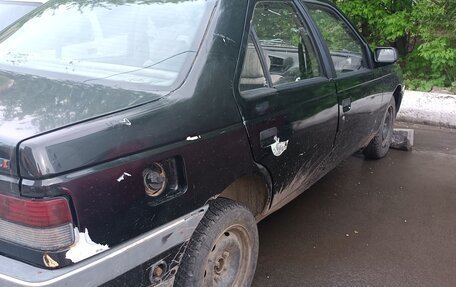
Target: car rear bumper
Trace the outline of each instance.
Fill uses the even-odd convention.
[[[22,262],[2,256],[0,256],[0,286],[4,287],[31,286],[98,286],[115,278],[173,247],[190,239],[193,232],[206,212],[208,207],[206,206],[165,225],[97,255],[71,266],[60,269],[52,270],[48,270],[32,266]]]

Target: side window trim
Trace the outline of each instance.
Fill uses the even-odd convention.
[[[257,36],[255,30],[250,27],[249,30],[249,34],[255,47],[255,48],[260,59],[261,64],[263,71],[265,77],[267,82],[267,87],[272,88],[272,82],[270,72],[267,68],[266,57],[264,52],[260,44]]]
[[[321,71],[321,75],[313,78],[305,79],[295,82],[283,83],[273,87],[270,71],[267,69],[266,56],[260,44],[255,30],[250,23],[246,34],[246,37],[251,39],[260,60],[267,86],[255,89],[241,91],[238,84],[238,92],[245,97],[250,98],[249,94],[255,97],[261,94],[274,94],[278,91],[292,90],[300,87],[312,85],[320,82],[324,82],[332,80],[336,74],[333,67],[328,58],[329,54],[329,50],[319,34],[319,29],[315,24],[302,0],[289,0],[285,1],[273,0],[258,0],[253,7],[255,7],[257,3],[264,2],[289,2],[294,6],[299,20],[301,24],[307,27],[313,49],[318,58]],[[241,74],[239,74],[238,83],[241,77]],[[242,73],[242,66],[240,70]]]
[[[365,54],[366,60],[368,64],[368,68],[371,69],[374,67],[373,59],[372,58],[372,54],[369,46],[364,38],[356,29],[347,18],[344,14],[330,5],[326,4],[322,5],[323,4],[317,4],[315,5],[328,6],[329,10],[333,11],[341,20],[341,21],[345,23],[352,33],[362,45]]]
[[[349,31],[354,38],[358,41],[362,48],[364,60],[366,61],[367,65],[358,71],[354,71],[343,74],[337,75],[336,71],[334,67],[334,63],[330,62],[331,69],[334,74],[334,78],[344,78],[348,76],[366,72],[362,70],[372,70],[374,65],[373,64],[370,48],[364,39],[342,13],[329,4],[322,2],[311,1],[301,0],[297,0],[300,1],[310,19],[309,20],[316,29],[316,32],[323,46],[329,60],[331,56],[330,55],[329,47],[324,39],[319,27],[314,20],[310,15],[308,4],[316,7],[320,7],[331,12],[344,24],[348,27]]]
[[[329,79],[333,79],[337,77],[335,69],[333,64],[330,58],[330,53],[329,49],[320,32],[320,30],[312,18],[308,10],[308,8],[305,4],[306,1],[300,0],[294,0],[296,5],[301,12],[302,15],[309,27],[312,39],[318,50],[317,53],[319,55],[322,65],[322,70],[325,76]]]
[[[265,76],[268,82],[269,87],[275,89],[277,86],[278,90],[286,90],[289,88],[293,89],[297,87],[304,86],[317,82],[321,82],[323,80],[330,80],[330,76],[324,55],[319,51],[320,47],[315,33],[313,29],[313,23],[309,21],[308,17],[304,12],[303,14],[301,3],[296,3],[300,1],[292,0],[260,0],[255,3],[254,8],[258,3],[265,2],[289,2],[295,9],[296,14],[300,22],[300,24],[308,28],[310,37],[311,44],[314,51],[318,58],[321,75],[313,78],[305,79],[295,82],[282,83],[276,86],[272,84],[271,74],[267,68],[266,60],[266,56],[260,44],[255,30],[251,24],[249,30],[249,34],[251,33],[254,35],[252,39],[260,57],[261,62],[263,67],[263,71],[265,71]]]
[[[243,52],[244,56],[242,61],[242,65],[239,66],[239,76],[236,80],[237,84],[237,90],[241,96],[247,96],[251,94],[256,95],[259,93],[255,91],[263,91],[272,89],[271,81],[269,73],[267,71],[262,49],[257,42],[256,34],[252,31],[248,30],[245,34],[247,44]],[[241,83],[243,78],[243,72],[245,68],[246,60],[248,57],[249,42],[252,44],[262,70],[262,75],[264,79],[264,85],[260,87],[251,88],[243,90],[241,87]]]
[[[325,60],[322,54],[319,49],[320,48],[318,45],[314,32],[311,27],[312,27],[312,24],[307,17],[307,16],[303,11],[301,5],[299,5],[295,0],[291,0],[293,1],[289,1],[295,6],[298,18],[300,20],[301,24],[305,26],[308,30],[310,40],[310,44],[311,44],[314,51],[319,60],[321,75],[316,78],[322,77],[329,78],[325,63]],[[312,79],[305,79],[307,80],[303,80],[303,81],[310,80]]]
[[[302,0],[292,0],[297,9],[300,15],[301,21],[307,25],[312,44],[314,48],[315,52],[319,58],[321,64],[322,76],[330,79],[334,78],[335,74],[332,63],[328,59],[329,51],[321,36],[318,28],[315,24],[307,9]]]

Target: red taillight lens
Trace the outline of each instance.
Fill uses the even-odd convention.
[[[19,198],[0,194],[0,240],[4,240],[32,248],[45,251],[50,251],[59,250],[68,247],[74,243],[74,234],[71,213],[68,201],[63,198],[59,198],[47,200],[38,200]]]
[[[70,209],[67,200],[61,198],[49,200],[29,200],[12,197],[10,196],[0,195],[0,218],[7,220],[11,222],[32,227],[38,227],[42,228],[56,226],[72,222],[71,218]]]

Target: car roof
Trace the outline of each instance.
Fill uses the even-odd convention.
[[[304,2],[315,3],[322,3],[329,4],[334,6],[334,3],[330,0],[304,0]]]

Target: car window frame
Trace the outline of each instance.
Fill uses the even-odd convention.
[[[374,64],[372,58],[372,52],[367,42],[364,38],[356,29],[351,23],[348,19],[341,11],[330,4],[321,1],[305,0],[298,0],[308,16],[309,16],[312,24],[316,29],[319,41],[321,41],[329,63],[331,67],[330,68],[332,71],[333,77],[339,79],[349,77],[358,74],[360,74],[374,70]],[[343,24],[345,24],[349,31],[351,33],[361,46],[363,53],[364,60],[367,65],[358,70],[337,74],[334,64],[332,60],[330,51],[328,45],[321,32],[319,27],[313,19],[310,13],[308,5],[310,5],[323,8],[324,10],[328,10],[334,14]]]
[[[266,79],[267,87],[272,88],[272,80],[271,75],[267,68],[267,65],[266,56],[263,49],[260,44],[259,39],[256,33],[256,31],[250,28],[249,30],[249,34],[252,40],[252,42],[254,46],[260,61],[265,79]]]
[[[309,15],[304,9],[300,0],[258,0],[253,2],[249,8],[246,17],[246,26],[244,30],[243,43],[246,43],[242,47],[240,53],[244,56],[238,58],[238,70],[236,74],[236,79],[235,83],[237,87],[237,92],[244,98],[256,97],[260,94],[274,94],[279,91],[286,90],[291,90],[298,89],[313,83],[331,80],[333,71],[331,69],[332,62],[330,64],[322,49],[326,48],[322,44],[317,33],[318,31]],[[319,76],[307,79],[303,79],[295,82],[284,83],[274,86],[272,84],[270,71],[267,68],[265,55],[254,30],[251,25],[251,20],[253,19],[255,7],[259,2],[277,2],[281,3],[288,2],[292,4],[302,25],[308,29],[310,40],[315,53],[318,59],[320,68],[320,74]],[[240,88],[240,81],[246,54],[248,38],[251,33],[253,34],[252,40],[259,56],[268,86],[249,90],[241,91]]]

